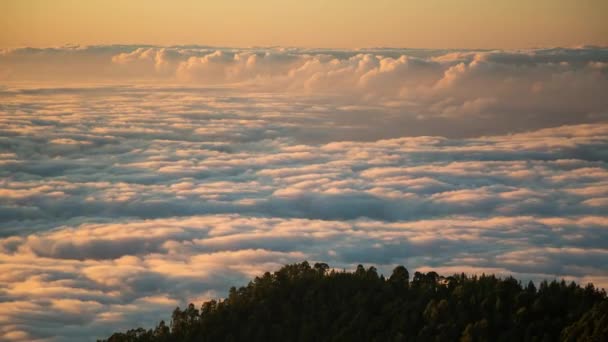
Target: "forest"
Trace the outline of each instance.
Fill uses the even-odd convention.
[[[524,284],[512,277],[502,278],[491,275],[468,276],[463,273],[445,277],[433,272],[415,272],[412,277],[404,266],[395,267],[388,279],[379,273],[376,268],[359,265],[354,272],[332,269],[325,263],[316,263],[312,266],[305,262],[287,265],[273,273],[267,272],[239,288],[232,287],[226,299],[207,301],[197,308],[193,303],[183,309],[177,308],[172,313],[170,322],[160,321],[154,329],[137,328],[111,335],[106,342],[182,341],[532,341],[608,341],[608,301],[605,290],[589,284],[583,287],[573,282],[557,281]]]

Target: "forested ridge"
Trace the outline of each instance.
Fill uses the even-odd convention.
[[[183,309],[176,308],[168,324],[162,321],[153,329],[138,328],[114,334],[105,341],[111,342],[126,341],[560,341],[608,341],[608,300],[605,292],[589,284],[583,287],[573,282],[557,281],[522,284],[511,276],[503,279],[492,275],[470,276],[463,274],[443,277],[434,272],[423,273],[417,272],[410,278],[408,270],[402,266],[396,267],[388,278],[378,274],[376,268],[359,266],[354,272],[332,270],[327,264],[302,262],[285,266],[272,274],[268,272],[240,288],[231,288],[227,299],[207,301],[199,308],[192,304]]]

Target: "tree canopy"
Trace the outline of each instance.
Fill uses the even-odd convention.
[[[434,272],[415,272],[411,280],[408,270],[402,266],[397,266],[387,280],[373,267],[365,268],[360,264],[354,272],[331,270],[326,263],[317,263],[312,266],[307,261],[285,266],[272,274],[267,272],[240,288],[231,287],[227,299],[206,301],[199,309],[193,303],[183,309],[175,308],[168,326],[163,320],[153,329],[139,328],[113,334],[105,342],[180,341],[464,341],[608,341],[608,300],[605,292],[589,284],[584,287],[563,281],[541,282],[537,288],[532,281],[525,285],[511,277],[502,279],[492,275],[470,276],[463,274],[443,277]]]

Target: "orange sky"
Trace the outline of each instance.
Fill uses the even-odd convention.
[[[290,46],[351,48],[377,46],[445,48],[514,48],[579,45],[583,44],[604,45],[608,43],[608,25],[605,19],[608,8],[608,0],[521,0],[499,1],[475,0],[433,0],[419,1],[397,0],[336,0],[332,1],[314,0],[301,1],[283,0],[242,0],[210,1],[177,0],[171,1],[149,0],[124,1],[120,0],[3,0],[0,4],[0,47],[32,46],[37,47],[70,44],[115,44],[144,43],[165,45],[178,44],[197,44],[229,46],[277,45]]]

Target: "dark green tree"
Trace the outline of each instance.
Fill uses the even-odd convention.
[[[175,308],[168,327],[163,320],[152,330],[139,328],[113,334],[106,340],[111,342],[196,341],[498,341],[608,341],[608,302],[605,291],[596,288],[591,284],[584,287],[563,281],[542,281],[537,288],[531,281],[524,286],[511,276],[503,279],[490,275],[468,277],[462,273],[443,277],[434,272],[415,272],[411,282],[406,267],[396,266],[388,280],[379,275],[376,268],[358,265],[354,273],[331,270],[328,264],[304,262],[285,266],[273,273],[267,272],[240,288],[231,287],[226,299],[204,302],[199,310],[192,303],[183,310]]]

